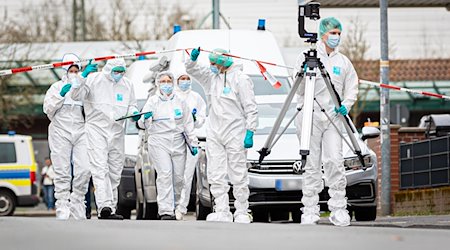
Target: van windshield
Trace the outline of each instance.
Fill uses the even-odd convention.
[[[262,103],[258,105],[258,126],[255,134],[265,135],[270,133],[277,118],[281,110],[283,103]],[[296,111],[296,104],[292,103],[290,106],[280,126],[279,132],[281,132],[288,123],[295,113]],[[288,134],[292,134],[296,133],[296,129],[293,121],[288,128],[285,133]]]

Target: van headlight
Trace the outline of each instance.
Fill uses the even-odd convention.
[[[362,165],[358,157],[356,155],[355,157],[347,158],[344,161],[344,166],[346,170],[357,170],[362,169]],[[373,161],[370,155],[365,155],[363,157],[366,169],[367,168],[372,167],[373,163]]]
[[[133,168],[136,166],[137,158],[137,156],[129,155],[125,155],[124,167]]]

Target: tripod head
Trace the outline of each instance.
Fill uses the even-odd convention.
[[[306,3],[306,0],[298,0],[299,9],[298,16],[298,32],[301,38],[307,38],[307,42],[310,43],[314,44],[318,41],[318,37],[316,33],[309,32],[305,30],[305,17],[315,21],[319,19],[320,19],[319,11],[320,5],[320,3],[316,2],[310,2]]]

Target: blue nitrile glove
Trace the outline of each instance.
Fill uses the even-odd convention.
[[[196,121],[196,117],[197,109],[194,108],[192,111],[192,114],[194,122]]]
[[[148,119],[152,117],[153,113],[152,115],[152,112],[148,112],[150,113],[145,113],[144,115],[144,119]]]
[[[335,106],[335,112],[338,113],[343,114],[341,115],[345,116],[349,113],[348,112],[347,108],[343,105],[341,105],[341,106],[338,110]]]
[[[61,90],[60,93],[60,94],[63,98],[70,90],[72,85],[69,83],[65,85],[64,85]]]
[[[253,138],[254,132],[249,130],[248,131],[247,129],[246,134],[244,141],[244,148],[248,148],[246,149],[253,147]]]
[[[83,78],[86,78],[90,73],[98,71],[97,70],[97,65],[99,64],[91,64],[92,60],[92,58],[86,66],[84,70],[81,75],[82,75]]]
[[[132,117],[133,121],[138,121],[140,119],[141,115],[137,116]],[[133,114],[134,115],[135,114],[139,114],[139,112],[138,111],[134,111]]]
[[[192,147],[192,152],[190,153],[194,156],[198,154],[198,147]]]
[[[200,47],[196,48],[195,48],[191,51],[191,55],[190,57],[192,61],[196,61],[200,53]]]

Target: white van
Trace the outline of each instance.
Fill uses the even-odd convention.
[[[19,135],[12,133],[8,135],[0,135],[0,216],[8,216],[13,215],[16,206],[35,206],[40,202],[37,194],[36,177],[36,172],[37,166],[34,155],[31,136]]]

